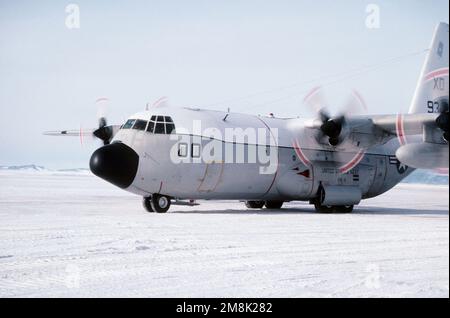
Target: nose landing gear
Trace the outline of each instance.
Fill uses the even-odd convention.
[[[151,212],[164,213],[168,211],[170,207],[171,203],[171,201],[170,197],[163,195],[157,194],[152,195],[152,196],[143,198],[143,204],[144,208],[147,212]]]

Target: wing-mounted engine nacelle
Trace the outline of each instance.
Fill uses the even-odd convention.
[[[433,102],[430,102],[429,109],[430,109],[441,114],[436,118],[436,125],[443,133],[442,137],[448,144],[449,138],[449,100],[448,96],[444,96],[439,98]]]
[[[397,150],[396,155],[399,161],[405,164],[414,168],[421,169],[449,168],[449,148],[448,144],[439,144],[424,142],[422,143],[418,143],[408,144],[401,147]]]
[[[444,132],[443,135],[444,140],[448,143],[449,139],[449,113],[448,111],[446,112],[441,114],[436,120],[436,125]]]

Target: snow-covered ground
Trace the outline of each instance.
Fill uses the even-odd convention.
[[[448,186],[438,186],[402,184],[383,196],[363,202],[353,214],[316,214],[310,205],[295,202],[278,211],[248,210],[240,202],[203,202],[197,207],[173,206],[168,214],[148,214],[143,211],[139,198],[115,188],[88,174],[0,171],[0,297],[75,296],[222,297],[352,297],[449,297],[449,201]]]

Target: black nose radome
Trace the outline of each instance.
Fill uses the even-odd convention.
[[[132,184],[137,172],[139,160],[139,156],[133,149],[122,143],[115,143],[101,147],[92,154],[90,161],[90,170],[97,176],[121,188],[127,188]]]

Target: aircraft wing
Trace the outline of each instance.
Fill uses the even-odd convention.
[[[110,142],[114,136],[120,129],[122,125],[104,125],[99,128],[93,129],[92,128],[88,129],[69,130],[51,131],[47,131],[42,134],[52,136],[66,136],[79,137],[82,141],[84,137],[89,136],[95,137],[101,139],[106,145]]]
[[[375,146],[378,144],[383,144],[395,137],[401,138],[410,135],[419,135],[427,133],[435,132],[436,136],[429,142],[441,143],[445,142],[442,137],[446,128],[445,124],[439,124],[442,114],[436,113],[425,113],[421,114],[409,114],[387,115],[359,116],[350,116],[345,118],[345,124],[342,133],[346,139],[350,138],[364,148]],[[319,120],[315,120],[305,125],[306,127],[319,130],[322,129],[323,122]],[[438,138],[437,134],[441,135]]]
[[[374,128],[379,129],[390,134],[398,137],[410,135],[417,135],[422,134],[426,127],[439,129],[436,121],[440,115],[439,113],[424,113],[422,114],[409,114],[387,115],[378,115],[371,117]]]
[[[77,130],[71,130],[51,131],[47,131],[43,133],[44,135],[53,136],[73,136],[77,137],[82,136],[92,136],[95,129],[90,129],[82,130],[84,129],[79,129]]]
[[[418,135],[423,134],[425,130],[433,130],[437,132],[442,136],[444,132],[442,128],[438,124],[438,119],[441,114],[437,113],[424,113],[422,114],[409,114],[387,115],[359,116],[350,116],[345,118],[345,123],[341,133],[346,139],[350,138],[360,146],[366,148],[385,143],[391,139],[399,136],[399,138],[410,135]],[[306,124],[306,127],[319,130],[322,129],[323,122],[319,120],[315,120]],[[440,143],[441,141],[436,142]]]
[[[356,119],[348,118],[346,123],[348,126],[348,138],[359,147],[364,149],[385,143],[393,138],[398,138],[400,146],[396,152],[397,158],[403,163],[412,167],[424,169],[449,168],[448,121],[448,113],[425,113],[423,114],[416,114],[382,115]],[[408,144],[407,136],[422,135],[422,141]]]

